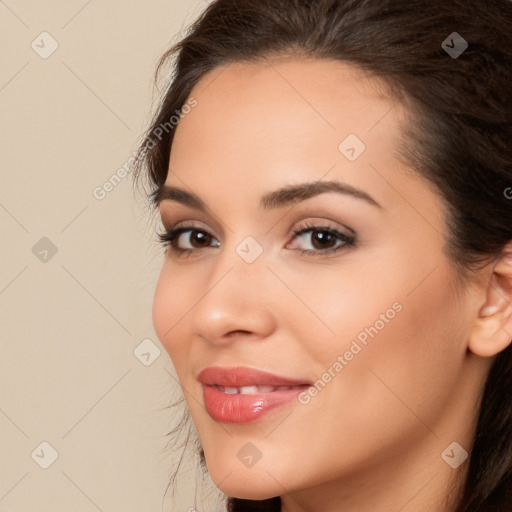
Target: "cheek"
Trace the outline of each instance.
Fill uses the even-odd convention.
[[[338,411],[333,412],[345,425],[353,423],[348,430],[359,428],[361,424],[372,425],[379,418],[378,430],[381,437],[387,430],[390,440],[398,427],[413,430],[423,429],[425,424],[434,425],[446,407],[457,384],[457,376],[461,370],[465,355],[465,328],[459,309],[448,286],[449,270],[440,266],[432,276],[412,292],[414,280],[406,276],[400,277],[403,281],[380,279],[378,288],[369,283],[352,296],[350,301],[344,299],[339,301],[345,309],[339,316],[336,324],[334,314],[330,317],[337,333],[336,339],[322,355],[323,371],[332,366],[339,355],[343,356],[343,367],[333,381],[331,398],[342,404],[344,411],[358,411],[353,420],[341,417]]]
[[[343,405],[342,410],[330,407],[331,414],[339,418],[342,424],[357,428],[363,423],[368,425],[375,424],[375,418],[388,419],[391,426],[397,418],[422,426],[408,407],[421,417],[434,423],[437,417],[450,399],[450,391],[456,387],[466,351],[465,338],[467,331],[461,306],[454,299],[454,293],[450,287],[452,269],[442,260],[433,258],[414,265],[406,261],[391,266],[388,260],[382,259],[382,265],[367,266],[364,271],[345,272],[342,279],[324,275],[326,269],[310,276],[315,288],[308,287],[296,280],[294,290],[310,308],[310,312],[305,310],[295,335],[307,352],[315,379],[320,379],[325,386],[311,402],[329,404],[332,400]],[[357,411],[357,420],[345,417],[346,411]],[[435,272],[429,274],[438,262]]]
[[[186,335],[183,330],[186,324],[184,316],[186,313],[185,305],[189,303],[184,295],[187,289],[184,283],[171,274],[165,262],[160,274],[153,298],[152,313],[152,319],[155,331],[160,341],[170,356],[175,367],[178,372],[180,371],[180,362],[183,358],[184,350],[187,345],[186,340]]]
[[[412,293],[409,278],[405,277],[402,286],[395,276],[388,284],[384,278],[377,287],[370,279],[364,287],[350,285],[348,277],[344,282],[347,288],[323,296],[323,302],[314,294],[302,290],[304,301],[316,306],[316,312],[336,333],[331,335],[318,321],[303,321],[296,335],[307,352],[313,373],[320,391],[298,410],[295,419],[301,428],[294,428],[293,422],[285,421],[273,434],[273,441],[280,446],[279,456],[272,463],[295,458],[298,447],[309,446],[310,467],[323,468],[325,478],[329,477],[328,471],[367,465],[369,457],[375,464],[386,461],[400,451],[420,441],[422,436],[430,436],[429,429],[439,432],[436,427],[450,404],[464,356],[464,325],[452,295],[446,286],[448,275],[440,268],[439,273]],[[310,432],[318,433],[312,440]],[[338,457],[343,452],[343,461]],[[338,356],[344,357],[342,364]]]

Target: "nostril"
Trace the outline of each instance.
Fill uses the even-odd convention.
[[[241,334],[245,335],[249,334],[250,336],[251,332],[250,331],[242,330],[233,330],[235,331],[231,331],[225,335],[229,337],[236,336],[237,336]]]

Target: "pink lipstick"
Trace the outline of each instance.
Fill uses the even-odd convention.
[[[266,372],[244,367],[236,367],[226,368],[213,366],[203,369],[198,376],[198,380],[203,384],[203,396],[206,408],[210,416],[218,422],[240,424],[252,422],[262,417],[272,410],[291,402],[302,392],[312,384],[310,382],[286,378]]]

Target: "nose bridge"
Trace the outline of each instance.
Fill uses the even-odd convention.
[[[213,343],[220,343],[227,340],[229,332],[242,331],[267,337],[274,325],[273,315],[269,308],[270,299],[268,286],[264,285],[271,273],[267,267],[262,245],[252,237],[247,237],[238,243],[233,243],[225,247],[212,265],[210,277],[204,287],[204,294],[192,312],[192,328],[196,334]]]
[[[239,288],[243,287],[245,291],[251,289],[253,296],[259,291],[261,291],[261,285],[267,277],[269,271],[266,265],[267,261],[267,253],[264,248],[263,243],[263,234],[258,235],[259,241],[252,235],[247,235],[244,237],[233,233],[227,237],[226,243],[219,256],[217,257],[212,271],[209,288],[217,283],[221,284],[221,280],[227,279],[231,283],[224,286],[234,286],[234,296],[243,291]]]

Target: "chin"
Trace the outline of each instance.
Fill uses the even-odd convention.
[[[254,479],[250,481],[234,485],[222,485],[218,488],[225,494],[230,497],[251,500],[257,500],[261,501],[276,497],[282,494],[282,488],[278,486],[275,482],[273,488],[262,488],[258,485],[255,489],[255,484]]]
[[[275,479],[270,476],[263,466],[259,468],[232,468],[226,472],[226,466],[213,464],[215,465],[208,465],[208,472],[212,480],[218,489],[226,495],[231,497],[252,500],[264,500],[281,495],[283,491],[283,487],[278,484],[279,476],[275,474]]]

